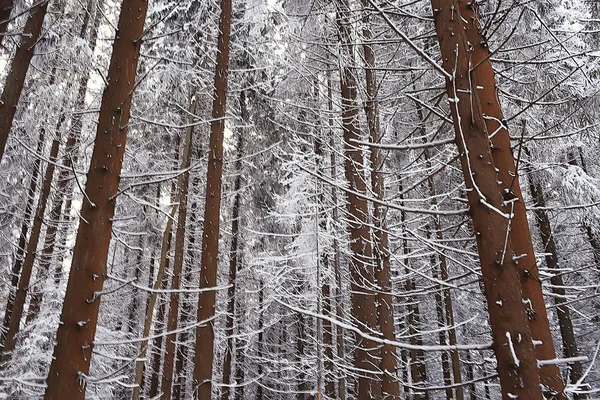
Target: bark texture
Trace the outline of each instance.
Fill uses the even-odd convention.
[[[205,205],[203,228],[200,280],[200,288],[209,290],[202,291],[199,296],[197,321],[205,321],[196,328],[196,340],[194,374],[194,399],[211,399],[214,349],[214,343],[213,318],[215,314],[215,305],[216,293],[214,289],[217,282],[217,262],[219,237],[223,160],[223,141],[225,124],[231,21],[232,17],[232,0],[222,0],[219,27],[214,85],[214,94],[207,174],[206,200]]]
[[[473,227],[477,241],[495,351],[503,399],[507,400],[514,396],[525,399],[538,399],[542,397],[535,348],[521,292],[521,275],[515,261],[511,242],[508,238],[512,213],[511,203],[504,198],[492,155],[487,128],[479,99],[477,86],[473,84],[471,73],[471,50],[465,34],[465,25],[459,12],[466,8],[468,2],[432,0],[436,30],[441,52],[448,96],[466,187]]]
[[[111,236],[112,223],[126,141],[127,129],[144,24],[148,2],[143,0],[125,0],[122,5],[108,73],[108,84],[103,95],[93,153],[87,179],[81,213],[81,219],[75,243],[73,258],[57,335],[57,341],[48,377],[45,399],[84,399],[98,317],[103,284],[106,277],[106,266]]]
[[[492,143],[492,157],[498,172],[499,188],[502,192],[505,201],[510,204],[509,209],[513,215],[510,225],[509,239],[514,255],[518,257],[517,265],[520,276],[522,295],[526,310],[533,339],[542,343],[535,346],[537,360],[551,360],[556,358],[556,354],[544,299],[524,201],[519,182],[518,173],[512,151],[508,127],[505,122],[497,91],[494,71],[489,58],[490,53],[486,38],[482,35],[479,24],[480,18],[476,2],[459,2],[459,14],[468,21],[465,32],[467,40],[474,46],[470,52],[473,83],[473,88],[477,88],[477,93],[488,133]],[[558,399],[565,399],[564,386],[559,367],[555,364],[544,364],[539,371],[540,381],[551,394],[556,394]]]

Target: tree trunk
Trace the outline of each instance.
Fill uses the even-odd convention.
[[[258,361],[257,366],[257,377],[256,400],[263,400],[263,386],[262,381],[263,369],[262,365],[263,361],[264,347],[264,287],[263,282],[259,280],[258,285],[259,296],[258,309],[260,312],[258,319],[258,324],[257,353],[257,357]]]
[[[510,225],[509,239],[514,255],[518,257],[517,266],[520,277],[523,303],[528,305],[526,310],[533,339],[541,343],[535,346],[535,353],[538,360],[551,360],[556,358],[556,354],[547,314],[527,217],[526,209],[511,148],[509,132],[500,105],[496,87],[495,74],[489,58],[490,54],[486,39],[481,33],[478,22],[480,18],[476,2],[468,6],[465,2],[459,3],[460,13],[468,22],[465,27],[466,38],[468,42],[475,44],[470,54],[471,62],[471,76],[474,81],[473,88],[477,88],[477,93],[487,132],[491,136],[493,162],[497,170],[498,188],[502,192],[505,202],[511,202],[507,208],[513,215]],[[564,386],[559,367],[555,364],[546,364],[539,368],[540,381],[550,393],[559,393],[557,399],[565,399]]]
[[[27,199],[18,242],[14,263],[11,272],[11,280],[3,324],[0,330],[0,347],[3,347],[6,342],[6,334],[9,330],[10,318],[13,309],[16,296],[19,285],[19,278],[25,254],[27,241],[27,236],[35,199],[35,194],[38,182],[38,178],[41,168],[41,159],[36,157],[33,163],[33,169],[27,194]],[[37,154],[42,155],[45,136],[45,130],[41,128],[37,144]]]
[[[180,295],[179,291],[185,250],[185,236],[187,213],[188,192],[189,182],[189,172],[185,172],[179,176],[177,185],[178,214],[177,226],[175,238],[175,248],[173,268],[173,276],[170,291],[169,313],[167,320],[167,332],[174,332],[178,328],[179,303]],[[174,368],[177,333],[169,333],[166,338],[165,350],[163,361],[162,390],[164,398],[171,399],[172,381]],[[189,108],[188,119],[189,127],[187,128],[183,151],[183,155],[180,169],[184,170],[188,169],[191,163],[191,158],[190,154],[193,141],[193,135],[194,129],[193,124],[196,107],[196,102],[197,90],[194,89]]]
[[[106,277],[106,265],[111,237],[112,223],[126,141],[127,127],[129,122],[132,92],[134,86],[144,24],[148,2],[141,0],[125,0],[122,6],[108,74],[108,84],[103,95],[94,148],[84,194],[81,215],[82,222],[79,226],[57,337],[57,341],[47,381],[45,399],[81,399],[85,397],[86,382],[89,370],[103,284]]]
[[[355,61],[350,19],[350,10],[347,0],[337,0],[337,20],[339,41],[341,46],[342,67],[341,83],[342,123],[344,135],[345,167],[345,176],[349,186],[347,197],[348,227],[351,241],[350,250],[352,255],[350,262],[352,315],[356,320],[358,328],[367,332],[377,329],[377,312],[375,304],[374,283],[374,273],[372,263],[371,235],[368,218],[369,213],[367,202],[364,197],[366,191],[362,149],[354,144],[361,139],[359,123],[357,96],[357,80],[354,73]],[[380,354],[378,346],[371,340],[355,334],[354,368],[361,372],[357,379],[356,394],[358,400],[365,400],[378,397],[381,393],[381,382],[375,373],[379,364]]]
[[[387,209],[380,203],[374,202],[373,207],[374,240],[373,253],[376,265],[375,278],[377,289],[376,297],[378,320],[383,338],[392,341],[396,340],[394,323],[393,298],[391,291],[391,280],[389,243],[386,217]],[[380,124],[377,75],[375,71],[376,65],[375,53],[372,46],[372,37],[370,17],[367,11],[363,11],[363,49],[365,61],[366,87],[366,116],[371,144],[378,144],[382,138]],[[381,346],[381,357],[380,368],[383,372],[382,387],[382,399],[399,399],[400,389],[396,372],[397,366],[396,346],[385,344]],[[384,176],[382,172],[384,160],[378,147],[371,147],[370,152],[372,192],[377,200],[383,201],[385,194]],[[370,5],[368,0],[362,0],[363,8],[368,9]]]
[[[419,302],[415,299],[408,302],[407,307],[408,311],[407,315],[410,341],[411,345],[419,347],[423,345],[423,340],[420,332],[421,328]],[[411,382],[417,384],[427,382],[427,373],[423,350],[419,349],[410,349],[408,364],[410,367],[410,372]],[[415,292],[416,286],[412,274],[408,266],[408,258],[409,252],[408,241],[405,234],[402,243],[402,247],[404,258],[406,279],[404,288],[406,292]],[[427,391],[418,391],[413,388],[413,400],[429,400],[429,395]],[[404,231],[406,230],[407,218],[406,212],[402,209],[401,214],[401,221]],[[402,179],[399,177],[399,188],[401,205],[403,205],[404,196],[403,193]]]
[[[227,296],[227,314],[225,330],[225,335],[227,338],[227,343],[225,350],[223,369],[223,379],[222,400],[229,400],[231,391],[229,386],[231,383],[231,363],[233,348],[233,335],[235,311],[236,287],[236,279],[238,270],[239,244],[239,226],[241,197],[243,144],[244,129],[240,128],[238,132],[237,151],[237,156],[235,164],[235,170],[237,174],[235,179],[234,188],[235,197],[232,212],[232,235],[230,253],[229,286]],[[248,121],[245,90],[240,91],[240,103],[242,123],[246,124]]]
[[[342,277],[340,250],[339,241],[334,234],[333,243],[333,267],[335,279],[335,300],[336,316],[338,320],[343,320]],[[332,79],[329,73],[327,82],[328,88],[328,111],[330,116],[328,124],[330,131],[330,147],[332,150],[330,153],[331,175],[331,179],[337,179],[337,164],[335,136],[333,130],[335,125],[333,118],[334,113],[333,106],[333,96]],[[338,360],[345,360],[344,328],[337,324],[336,329],[336,352]],[[337,380],[337,400],[346,400],[346,383],[345,372],[338,364],[337,369],[338,382]],[[335,185],[331,185],[331,194],[333,202],[333,221],[339,221],[339,215],[337,191]]]
[[[10,66],[10,69],[7,75],[3,92],[0,98],[0,163],[2,160],[9,134],[18,105],[21,93],[23,89],[28,69],[35,50],[35,47],[39,39],[47,9],[50,0],[43,0],[30,10],[29,15],[22,34],[21,39]]]
[[[212,320],[215,314],[215,306],[217,275],[217,262],[219,238],[220,210],[222,182],[223,156],[223,140],[225,124],[230,38],[232,7],[231,0],[222,0],[219,27],[217,61],[214,80],[214,95],[207,174],[206,200],[203,226],[200,289],[209,289],[199,293],[198,312],[197,320],[205,322],[196,328],[196,340],[194,374],[194,399],[207,399],[211,398],[212,385],[214,333]]]
[[[493,84],[493,75],[485,82],[479,78],[477,87],[472,84],[469,43],[464,32],[465,28],[461,14],[467,6],[467,2],[432,0],[435,24],[446,75],[446,85],[466,187],[474,231],[476,236],[492,331],[495,352],[497,360],[503,399],[507,400],[513,396],[525,399],[537,399],[542,397],[534,344],[521,292],[521,275],[515,261],[512,245],[508,237],[513,209],[504,197],[489,143],[489,137],[479,99],[478,85]]]
[[[25,304],[29,290],[31,276],[33,269],[42,226],[47,203],[49,197],[55,168],[55,164],[58,154],[60,142],[60,129],[65,117],[63,113],[56,127],[55,136],[51,148],[49,157],[50,161],[47,166],[44,175],[40,194],[36,208],[34,221],[28,242],[17,291],[12,309],[6,309],[5,314],[4,321],[9,321],[4,343],[0,343],[0,363],[5,365],[10,360],[16,344],[16,336],[19,330]]]
[[[546,204],[542,186],[533,175],[529,168],[527,172],[531,196],[534,202],[534,211],[538,224],[544,248],[545,258],[548,269],[556,273],[550,278],[553,293],[556,294],[554,301],[557,307],[557,314],[563,347],[563,354],[565,358],[574,358],[579,357],[579,353],[575,334],[570,314],[570,309],[567,301],[565,287],[561,274],[558,254],[553,234],[549,217],[545,210]],[[583,375],[583,368],[580,360],[570,364],[570,380],[574,385]],[[573,395],[575,399],[587,399],[586,395],[577,393]],[[528,153],[527,149],[524,150]]]

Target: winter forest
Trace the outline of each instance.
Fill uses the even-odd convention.
[[[356,400],[599,399],[600,391],[600,0],[0,0],[0,373],[0,399],[83,399]]]

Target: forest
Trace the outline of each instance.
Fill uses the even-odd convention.
[[[79,399],[424,400],[594,400],[600,393],[600,0],[0,0],[0,375],[0,399],[75,400]]]

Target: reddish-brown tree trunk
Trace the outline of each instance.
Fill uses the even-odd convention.
[[[44,0],[30,10],[21,38],[8,72],[3,92],[0,98],[0,162],[1,162],[17,108],[24,85],[28,69],[35,50],[35,47],[39,39],[47,9],[49,0]]]
[[[229,400],[231,389],[229,386],[231,383],[231,362],[234,343],[233,340],[235,309],[236,287],[236,279],[238,270],[239,244],[239,226],[241,197],[243,144],[244,129],[240,128],[238,133],[237,150],[237,155],[235,166],[236,176],[234,186],[235,195],[232,210],[232,221],[229,274],[229,286],[227,294],[227,313],[225,331],[227,342],[225,349],[223,368],[223,377],[222,400]],[[240,91],[240,101],[241,115],[243,123],[248,123],[248,115],[245,91]]]
[[[164,398],[170,399],[172,390],[174,365],[175,361],[176,339],[177,335],[174,331],[178,328],[179,312],[179,305],[180,295],[179,291],[185,251],[185,238],[189,180],[189,172],[185,172],[179,176],[177,190],[177,197],[179,205],[179,210],[175,240],[175,248],[169,307],[169,312],[167,320],[167,332],[173,332],[168,334],[166,338],[163,362],[162,384],[161,387]],[[191,149],[193,141],[193,134],[194,130],[193,123],[196,107],[196,96],[197,92],[195,89],[189,107],[189,127],[187,128],[181,165],[181,170],[187,170],[191,163]]]
[[[94,148],[84,194],[80,223],[75,244],[73,258],[57,335],[57,341],[47,381],[46,400],[68,398],[74,400],[84,398],[98,316],[99,307],[103,284],[106,277],[106,269],[116,198],[125,148],[131,103],[148,2],[143,0],[124,0],[121,11],[108,74],[108,84],[103,95]]]
[[[197,320],[205,322],[196,329],[196,340],[194,374],[194,399],[207,399],[211,398],[212,385],[214,333],[212,320],[215,314],[215,304],[216,294],[215,289],[217,281],[217,263],[219,236],[223,159],[223,140],[225,125],[231,21],[232,15],[232,0],[222,0],[219,27],[217,61],[214,80],[214,94],[207,174],[206,200],[204,214],[200,279],[200,288],[209,290],[202,291],[199,296]]]
[[[465,34],[465,26],[461,12],[468,7],[467,2],[432,0],[436,30],[441,52],[446,79],[447,90],[466,187],[473,225],[478,247],[482,272],[503,399],[507,400],[513,396],[525,399],[538,399],[542,397],[535,348],[521,292],[521,275],[515,260],[511,242],[508,238],[513,207],[504,197],[489,143],[489,137],[479,98],[478,87],[472,83],[471,68],[471,50]],[[493,84],[493,75],[477,81],[477,85]]]
[[[375,302],[371,236],[368,219],[369,212],[367,202],[364,197],[366,193],[362,148],[355,144],[361,139],[357,99],[357,81],[354,71],[356,64],[351,29],[350,10],[347,0],[337,0],[337,20],[339,41],[341,45],[342,68],[341,73],[341,89],[342,125],[344,134],[345,174],[349,189],[347,196],[348,227],[350,235],[350,250],[352,255],[350,261],[352,315],[356,321],[358,328],[366,332],[377,329],[377,313]],[[354,367],[360,372],[356,382],[356,396],[358,400],[370,399],[381,395],[381,382],[375,373],[380,357],[379,347],[371,340],[355,334]]]
[[[474,45],[470,53],[473,83],[472,87],[476,89],[487,130],[492,142],[492,159],[498,171],[498,187],[502,192],[505,201],[510,204],[507,208],[513,215],[510,225],[509,239],[514,255],[518,258],[517,265],[520,276],[523,301],[526,306],[532,338],[540,343],[535,346],[535,353],[538,360],[551,360],[557,358],[550,328],[529,227],[525,205],[512,152],[509,133],[500,105],[496,87],[495,74],[489,58],[490,54],[486,39],[481,33],[478,22],[480,18],[476,2],[468,6],[465,2],[459,3],[459,12],[467,22],[465,31],[467,40]],[[557,399],[565,399],[564,384],[558,366],[554,364],[545,364],[539,370],[540,382],[552,393],[560,393]]]

